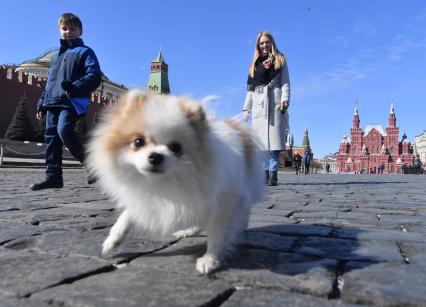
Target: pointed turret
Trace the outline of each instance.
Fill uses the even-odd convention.
[[[310,147],[310,143],[308,134],[308,130],[307,127],[305,127],[303,140],[302,143],[302,147],[306,147],[304,148]]]
[[[343,154],[344,155],[348,154],[349,146],[348,139],[346,135],[347,134],[344,134],[339,147],[339,154]]]
[[[154,93],[163,94],[170,94],[170,89],[168,77],[168,66],[165,61],[163,56],[161,50],[160,50],[156,59],[151,62],[151,69],[149,78],[148,83],[148,89]]]
[[[407,139],[407,136],[405,130],[403,136],[402,134],[402,138],[401,142],[402,142]]]
[[[354,110],[353,124],[353,128],[358,129],[359,129],[360,119],[359,120],[358,106],[358,102],[356,102],[355,111]]]
[[[344,134],[342,139],[341,144],[347,144],[348,141],[347,138],[346,134]]]
[[[155,62],[162,62],[164,63],[165,61],[162,54],[161,49],[161,47],[158,55],[156,59],[155,58]]]
[[[396,127],[396,119],[394,107],[393,100],[392,101],[390,111],[388,122],[389,123],[389,127]]]

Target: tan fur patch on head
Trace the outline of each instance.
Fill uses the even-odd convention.
[[[225,120],[226,124],[237,132],[241,139],[243,144],[244,155],[245,157],[246,167],[249,168],[254,161],[253,162],[254,150],[254,143],[252,138],[251,135],[236,122],[232,120]]]
[[[144,136],[143,131],[147,128],[148,124],[143,112],[144,107],[148,103],[150,96],[142,91],[131,91],[120,99],[120,100],[117,104],[113,105],[106,115],[102,124],[102,134],[104,148],[107,152],[114,153],[119,149],[129,145],[139,136]]]
[[[206,121],[206,115],[200,103],[196,101],[188,99],[180,99],[178,102],[180,107],[184,113],[186,117],[192,126],[196,127],[197,126],[203,125]]]

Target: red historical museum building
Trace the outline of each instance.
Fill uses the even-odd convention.
[[[404,134],[399,142],[399,128],[396,124],[396,118],[393,105],[392,103],[388,120],[388,126],[385,131],[380,125],[368,125],[364,132],[360,127],[360,121],[358,111],[358,106],[356,106],[353,118],[353,125],[350,131],[350,141],[345,134],[339,146],[339,151],[336,157],[337,168],[340,173],[380,173],[395,174],[402,173],[402,169],[406,166],[412,166],[413,162],[413,149],[411,143],[407,140],[407,136]]]

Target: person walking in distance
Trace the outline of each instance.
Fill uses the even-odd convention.
[[[293,157],[293,163],[295,168],[296,174],[297,176],[298,174],[299,173],[302,160],[302,158],[300,154],[299,155],[298,151],[295,151],[295,153]]]
[[[312,161],[312,157],[311,153],[309,149],[306,149],[304,155],[303,159],[304,171],[304,175],[309,174],[310,166]]]

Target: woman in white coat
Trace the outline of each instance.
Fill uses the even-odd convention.
[[[257,37],[253,60],[249,70],[247,95],[243,109],[243,117],[246,121],[251,111],[252,125],[253,132],[258,136],[269,156],[264,166],[266,181],[269,185],[273,186],[277,185],[277,173],[279,165],[279,152],[285,149],[286,134],[285,136],[286,118],[285,113],[289,105],[290,89],[289,75],[286,60],[284,56],[277,48],[274,40],[272,36],[269,32],[260,32]]]

